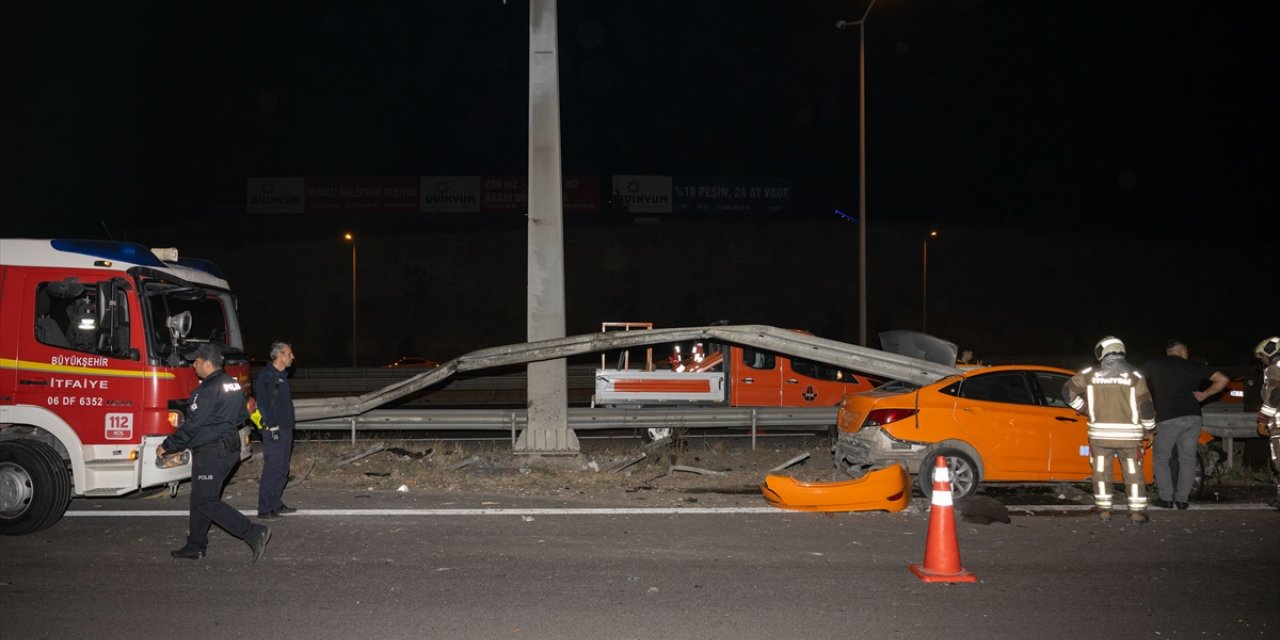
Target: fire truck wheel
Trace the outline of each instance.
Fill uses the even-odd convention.
[[[0,535],[23,535],[44,529],[56,523],[65,513],[71,497],[71,477],[61,457],[49,445],[29,440],[0,441]]]

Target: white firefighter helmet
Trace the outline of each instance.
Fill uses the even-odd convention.
[[[1260,342],[1255,348],[1254,355],[1264,357],[1269,360],[1277,355],[1280,351],[1280,337],[1271,337]]]
[[[1095,347],[1095,358],[1100,361],[1105,357],[1109,355],[1116,354],[1123,356],[1126,352],[1124,343],[1120,339],[1113,336],[1107,336],[1097,343]]]

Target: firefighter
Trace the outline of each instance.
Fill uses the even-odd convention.
[[[1146,381],[1135,367],[1125,359],[1125,346],[1120,339],[1108,336],[1095,345],[1095,356],[1099,363],[1096,367],[1087,368],[1070,379],[1063,387],[1063,396],[1066,402],[1079,413],[1087,416],[1095,504],[1101,521],[1111,520],[1112,499],[1111,480],[1112,471],[1111,456],[1115,456],[1121,465],[1131,522],[1141,524],[1150,521],[1145,511],[1148,503],[1142,465],[1144,447],[1154,429],[1154,405]]]
[[[1276,492],[1275,506],[1280,510],[1280,414],[1280,359],[1280,337],[1271,337],[1259,343],[1255,349],[1255,356],[1263,363],[1264,369],[1261,391],[1261,405],[1257,418],[1257,431],[1260,436],[1269,438],[1269,446],[1272,468],[1276,482]]]

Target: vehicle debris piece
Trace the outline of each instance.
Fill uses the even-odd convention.
[[[413,452],[400,447],[391,447],[386,449],[386,451],[415,460],[420,460],[431,455],[433,453],[433,449],[429,448],[424,452]]]
[[[310,465],[307,470],[306,473],[302,475],[301,481],[305,481],[309,479],[316,466],[317,462],[316,458],[312,458]]]
[[[647,457],[647,453],[643,452],[638,455],[624,460],[609,471],[612,473],[617,473],[634,465]]]
[[[777,472],[799,463],[809,458],[811,453],[806,452],[791,459],[771,469],[770,472]]]
[[[668,435],[645,444],[643,448],[646,450],[656,450],[673,444],[673,439],[672,435]]]
[[[461,469],[471,465],[479,461],[481,456],[473,455],[448,467],[447,470],[452,471]]]
[[[679,471],[712,476],[725,476],[726,474],[721,471],[716,471],[702,468],[683,465],[672,465],[669,471],[673,473]]]
[[[819,483],[802,482],[788,476],[769,474],[760,486],[761,492],[771,506],[789,510],[832,512],[881,510],[895,512],[905,509],[910,501],[910,480],[906,469],[900,465],[894,464],[867,473],[858,479],[837,482]]]
[[[955,501],[955,508],[960,513],[962,521],[977,524],[990,524],[997,521],[1007,524],[1011,522],[1007,507],[998,500],[989,496],[976,495],[960,499]]]
[[[386,444],[379,442],[362,452],[348,456],[339,460],[334,466],[342,466],[369,456],[384,450]]]

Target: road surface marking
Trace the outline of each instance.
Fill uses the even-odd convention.
[[[494,515],[523,516],[626,515],[713,515],[736,514],[799,514],[808,512],[786,510],[765,506],[761,507],[719,507],[577,508],[440,508],[436,509],[374,508],[352,509],[303,509],[282,518],[325,516],[488,516]],[[188,509],[174,510],[67,510],[66,517],[188,517]],[[1048,512],[1085,511],[1093,509],[1093,505],[1012,505],[1007,507],[1011,515]],[[1197,504],[1190,511],[1223,511],[1266,510],[1275,508],[1261,503],[1244,504]],[[255,516],[257,511],[240,511],[249,518]],[[1160,515],[1167,510],[1147,510]],[[917,516],[928,511],[914,511]],[[1123,510],[1123,505],[1118,505],[1116,511]]]

